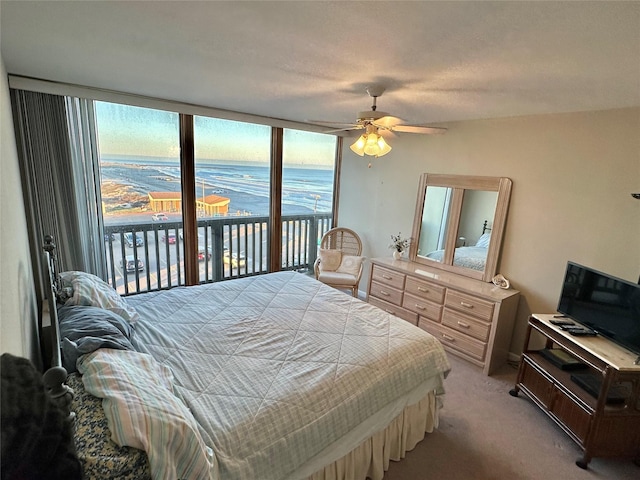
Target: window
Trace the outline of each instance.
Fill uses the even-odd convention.
[[[116,289],[123,294],[169,287],[183,283],[184,273],[182,261],[184,255],[179,238],[182,224],[179,143],[179,115],[176,113],[104,102],[95,102],[101,178],[102,209],[105,227],[105,239],[109,280]]]
[[[216,268],[226,278],[267,272],[266,262],[268,247],[267,223],[269,218],[271,128],[267,126],[205,117],[194,117],[194,128],[196,195],[198,226],[198,253],[200,281],[208,281],[216,276]]]
[[[336,140],[336,136],[289,129],[285,129],[283,140],[282,207],[282,224],[283,234],[282,257],[282,267],[287,270],[314,261],[308,255],[315,257],[316,250],[307,246],[317,247],[324,232],[329,229],[333,203]]]
[[[336,137],[290,129],[278,130],[269,126],[201,116],[181,116],[177,113],[96,101],[97,134],[101,169],[101,187],[109,281],[120,293],[128,294],[185,284],[185,253],[194,247],[185,250],[182,211],[182,192],[180,152],[180,122],[193,122],[195,204],[197,236],[197,281],[206,282],[264,273],[279,265],[268,262],[279,254],[282,258],[281,269],[307,270],[315,259],[319,238],[331,227],[336,147]],[[272,131],[283,133],[283,161],[281,185],[272,186]],[[270,243],[280,238],[279,233],[268,231],[273,224],[271,203],[273,191],[282,191],[281,214],[282,245],[272,247]]]

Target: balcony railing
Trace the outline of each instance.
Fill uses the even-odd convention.
[[[119,293],[125,295],[164,289],[185,284],[184,263],[184,251],[182,243],[182,222],[159,221],[148,223],[105,225],[105,247],[108,269],[108,281]],[[268,217],[250,216],[246,217],[224,217],[198,220],[198,242],[199,278],[201,283],[205,283],[268,273],[268,246],[270,221]],[[332,215],[328,214],[290,215],[282,217],[282,270],[294,270],[303,271],[311,269],[317,256],[317,250],[321,237],[331,228]]]

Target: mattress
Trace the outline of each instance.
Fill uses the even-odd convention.
[[[443,394],[442,382],[450,367],[441,344],[428,333],[379,309],[296,272],[280,272],[272,274],[138,295],[126,300],[141,315],[135,326],[135,338],[141,351],[148,353],[174,371],[176,393],[186,404],[201,427],[203,438],[213,448],[217,461],[216,477],[230,480],[248,478],[272,479],[301,478],[312,474],[318,467],[338,459],[359,445],[374,432],[383,429],[408,406],[429,394]]]

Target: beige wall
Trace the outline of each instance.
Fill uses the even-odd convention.
[[[640,108],[594,112],[535,116],[450,123],[447,134],[439,136],[402,135],[390,141],[393,151],[382,158],[358,157],[349,150],[350,138],[345,141],[340,197],[339,224],[355,230],[362,235],[365,255],[371,257],[391,255],[387,247],[390,234],[400,231],[408,237],[411,233],[419,176],[422,172],[498,176],[505,176],[513,179],[513,190],[499,271],[522,293],[511,349],[515,353],[521,352],[528,315],[533,312],[555,312],[566,262],[571,260],[637,283],[640,272],[640,201],[632,198],[630,192],[640,192]],[[359,289],[366,290],[368,269]]]
[[[15,140],[9,94],[7,75],[4,63],[0,58],[0,218],[0,292],[0,352],[31,358],[39,366],[39,350],[35,333],[37,323],[36,304],[31,262],[29,254],[28,239]]]

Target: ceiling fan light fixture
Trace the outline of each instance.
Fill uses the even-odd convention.
[[[365,134],[362,134],[350,147],[350,149],[355,153],[360,156],[364,156],[364,148],[366,144],[367,139]]]
[[[378,129],[372,125],[368,125],[366,129],[366,133],[360,136],[350,147],[352,151],[360,156],[368,155],[369,156],[379,157],[385,155],[390,152],[392,148],[388,145],[383,137],[378,134]]]
[[[380,150],[377,156],[381,156],[385,155],[391,151],[392,147],[387,144],[385,140],[382,136],[379,136],[377,143]]]

